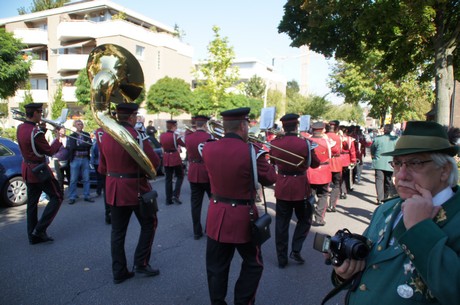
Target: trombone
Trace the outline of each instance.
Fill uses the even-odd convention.
[[[281,158],[275,157],[269,154],[268,156],[272,159],[291,165],[295,167],[298,167],[306,161],[304,157],[287,150],[274,145],[266,141],[261,140],[256,137],[252,135],[248,135],[248,138],[251,143],[258,143],[264,145],[271,150],[275,149],[295,157],[300,161],[296,163]],[[207,123],[208,130],[215,138],[219,139],[224,137],[225,132],[222,124],[214,120],[209,120]]]
[[[24,122],[26,121],[26,117],[25,113],[16,109],[12,109],[11,111],[13,115],[13,119],[18,120]],[[58,129],[63,128],[67,130],[64,126],[54,121],[44,118],[43,119],[42,117],[41,122],[46,123],[54,127],[54,130]],[[77,140],[81,140],[77,138],[69,135],[66,135],[66,137],[71,138]],[[88,142],[84,140],[82,141],[86,144],[92,145],[92,142]],[[86,137],[88,136],[82,135]]]

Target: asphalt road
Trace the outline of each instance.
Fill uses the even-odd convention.
[[[189,183],[185,179],[182,189],[182,205],[164,206],[164,177],[159,177],[151,183],[159,192],[159,222],[153,246],[151,265],[160,269],[160,275],[152,278],[137,275],[132,279],[118,285],[113,284],[111,270],[110,243],[110,226],[105,224],[102,199],[97,197],[95,203],[84,202],[79,188],[80,200],[69,206],[66,199],[48,232],[56,241],[48,244],[29,245],[26,232],[25,206],[0,209],[0,304],[7,305],[23,304],[28,305],[75,304],[90,305],[97,304],[202,305],[209,304],[205,263],[206,237],[197,241],[193,239],[190,208],[190,194]],[[285,269],[278,269],[274,240],[274,220],[271,226],[272,236],[262,247],[265,268],[256,297],[256,304],[267,305],[297,305],[320,304],[322,299],[332,288],[330,281],[330,266],[325,265],[322,254],[312,249],[313,239],[316,232],[332,235],[339,229],[348,228],[351,232],[360,233],[365,229],[376,206],[371,203],[375,201],[373,170],[365,162],[362,181],[346,199],[339,201],[338,212],[326,214],[326,227],[312,227],[301,254],[308,261],[303,265],[298,265],[292,260]],[[133,214],[126,239],[127,262],[131,265],[140,227]],[[241,260],[237,252],[231,267],[227,300],[228,304],[233,304],[233,288],[240,269]],[[270,214],[274,216],[275,202],[272,189],[266,187],[266,195]],[[343,304],[343,293],[330,300],[327,304]],[[207,200],[205,199],[202,216],[204,225],[206,214]],[[293,221],[290,230],[291,237],[294,226]],[[38,212],[44,210],[42,204]]]

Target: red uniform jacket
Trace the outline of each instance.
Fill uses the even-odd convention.
[[[138,204],[138,194],[142,194],[151,191],[151,187],[146,177],[142,175],[142,170],[137,163],[125,149],[108,133],[104,132],[101,138],[100,145],[100,162],[97,170],[103,175],[107,175],[106,180],[106,199],[108,204],[115,206],[130,206]],[[143,141],[143,148],[145,153],[152,163],[156,169],[160,162],[158,155],[154,152],[147,137]],[[127,178],[111,177],[108,173],[131,175],[135,175],[140,173],[141,178]],[[126,123],[121,123],[131,134],[137,141],[138,135],[132,126]]]
[[[62,144],[58,141],[56,141],[50,146],[45,137],[45,132],[40,129],[34,122],[27,121],[17,127],[17,138],[23,159],[22,166],[22,178],[28,183],[41,183],[36,176],[32,173],[32,169],[41,163],[47,162],[45,156],[52,156],[58,151]],[[32,139],[33,139],[37,153],[43,156],[37,156],[32,149]],[[51,169],[47,167],[51,174],[53,176]]]
[[[355,147],[353,143],[355,139],[351,137],[343,134],[342,139],[342,151],[341,153],[342,167],[347,167],[352,163],[356,163],[356,154]]]
[[[231,133],[217,141],[209,142],[205,144],[202,152],[205,165],[209,175],[212,194],[229,199],[250,200],[254,201],[256,194],[254,187],[250,154],[249,144],[244,142],[238,135]],[[258,219],[257,208],[253,205],[237,205],[216,201],[211,197],[208,209],[206,229],[208,237],[220,242],[227,243],[246,243],[251,241],[250,214],[250,210],[254,209],[254,219]],[[268,163],[264,157],[259,155],[256,160],[257,168],[258,182],[265,186],[272,185],[276,180],[276,174],[274,168]],[[261,151],[257,148],[255,148],[257,154]]]
[[[330,167],[331,145],[328,138],[320,137],[316,137],[314,136],[309,139],[319,145],[314,150],[320,162],[319,166],[315,168],[310,167],[307,171],[307,176],[310,184],[316,184],[321,185],[330,183],[332,180],[332,175]]]
[[[309,153],[311,157],[311,167],[318,167],[320,162],[313,150],[309,152],[306,140],[297,136],[297,134],[291,133],[287,133],[285,136],[277,138],[270,143],[273,145],[301,156],[306,160],[299,166],[297,167],[272,158],[271,160],[277,165],[278,170],[275,188],[275,198],[288,201],[299,201],[309,197],[312,192],[311,191],[306,172]],[[287,153],[272,147],[270,154],[271,156],[292,162],[298,164],[299,158],[293,156]]]
[[[164,152],[163,157],[163,166],[170,167],[178,166],[182,164],[182,160],[180,154],[180,146],[186,147],[181,138],[172,131],[168,130],[167,132],[161,134],[159,139],[162,146]]]
[[[342,148],[341,137],[335,133],[334,132],[330,132],[326,134],[331,140],[335,142],[335,144],[331,149],[331,154],[330,167],[332,172],[342,172],[342,167],[341,152]]]
[[[186,136],[185,146],[187,150],[189,164],[188,171],[188,178],[189,182],[196,183],[209,183],[209,179],[208,174],[201,155],[198,148],[200,144],[204,143],[213,137],[210,134],[203,130],[198,130],[192,133],[191,133]]]

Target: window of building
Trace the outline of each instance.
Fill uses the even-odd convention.
[[[136,57],[139,59],[144,59],[144,55],[145,47],[137,45],[136,46]]]
[[[30,79],[31,89],[34,90],[47,90],[48,88],[47,83],[47,79],[32,78]]]

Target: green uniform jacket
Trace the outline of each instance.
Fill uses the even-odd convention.
[[[401,198],[392,199],[376,209],[370,225],[364,234],[373,241],[373,247],[367,259],[366,267],[356,290],[350,294],[349,304],[380,304],[402,305],[407,304],[460,304],[460,192],[457,186],[453,189],[456,194],[442,205],[441,210],[434,219],[424,220],[406,231],[402,218],[392,231],[394,221],[400,212]]]
[[[389,156],[381,156],[382,153],[392,151],[394,150],[398,138],[397,136],[393,136],[389,134],[385,134],[376,137],[371,146],[372,165],[374,169],[389,171],[393,172],[393,168],[389,165],[389,161],[393,161],[393,157]]]

